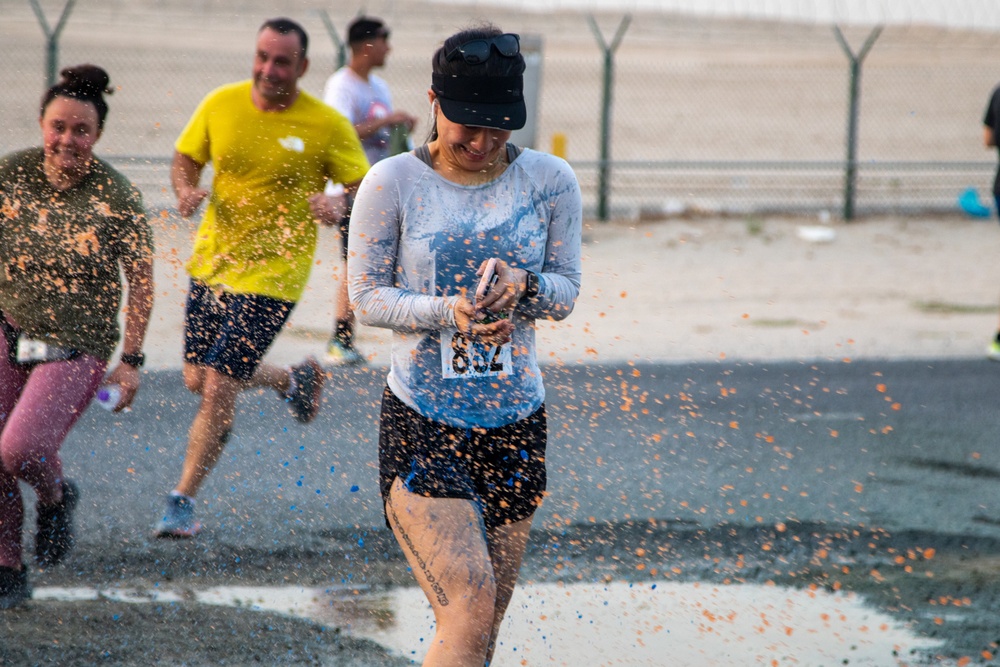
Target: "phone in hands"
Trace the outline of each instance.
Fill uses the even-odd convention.
[[[490,258],[487,262],[477,287],[475,295],[475,304],[478,310],[478,305],[482,300],[496,284],[499,279],[499,274],[496,272],[497,258]],[[509,313],[506,312],[494,313],[486,309],[481,309],[482,314],[480,321],[484,323],[489,323],[509,318]]]

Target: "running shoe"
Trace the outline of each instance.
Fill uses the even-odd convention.
[[[73,529],[73,514],[79,499],[79,490],[75,483],[65,478],[62,482],[62,501],[50,506],[37,505],[37,523],[35,541],[35,559],[37,564],[42,567],[52,566],[62,561],[75,544]]]
[[[167,499],[167,507],[164,515],[154,528],[154,538],[194,538],[200,531],[203,525],[194,517],[194,505],[191,499],[177,495],[169,495]]]
[[[0,566],[0,609],[10,609],[31,598],[32,590],[28,581],[27,568],[23,566],[19,571],[8,567]]]
[[[353,346],[353,344],[345,344],[336,339],[331,339],[328,345],[325,360],[332,365],[337,366],[345,366],[356,365],[365,363],[365,359]]]
[[[311,422],[319,411],[321,395],[325,377],[324,372],[316,360],[310,357],[302,363],[291,368],[291,373],[294,380],[292,392],[284,396],[290,410],[298,421],[305,423]]]
[[[986,355],[989,360],[996,361],[1000,361],[1000,341],[994,340],[989,346],[986,351]]]

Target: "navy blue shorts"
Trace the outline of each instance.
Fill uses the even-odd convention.
[[[425,418],[400,400],[386,386],[382,400],[379,441],[380,488],[384,509],[394,480],[399,477],[410,492],[433,498],[455,498],[472,500],[481,513],[486,530],[529,518],[542,502],[546,485],[545,453],[547,437],[547,425],[544,405],[525,419],[502,427],[466,429],[451,426]]]
[[[216,292],[200,281],[192,280],[186,303],[185,322],[184,362],[209,367],[225,375],[244,382],[250,380],[264,355],[288,318],[295,304],[261,295]]]

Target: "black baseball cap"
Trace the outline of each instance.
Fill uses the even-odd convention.
[[[461,76],[438,74],[432,74],[432,87],[442,112],[447,119],[458,124],[507,130],[515,130],[523,128],[526,122],[526,109],[523,93],[523,76]]]
[[[382,20],[372,17],[361,16],[352,21],[348,27],[348,43],[352,44],[369,39],[384,37],[388,39],[390,32]]]

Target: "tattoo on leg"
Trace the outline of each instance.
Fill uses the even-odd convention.
[[[392,519],[399,531],[401,537],[407,547],[414,557],[418,566],[437,597],[438,603],[442,606],[448,606],[449,601],[442,586],[439,584],[420,554],[415,547],[411,539],[401,524],[390,499],[386,504]]]

